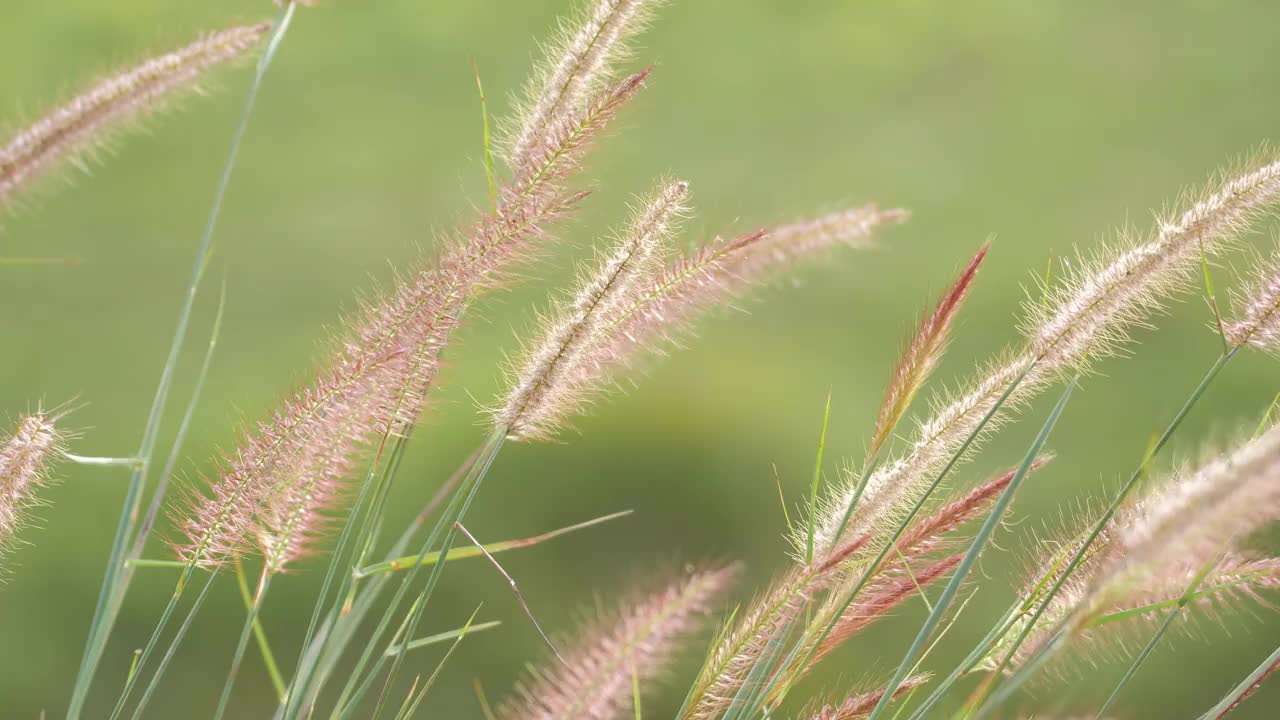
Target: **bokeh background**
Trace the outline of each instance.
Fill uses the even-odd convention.
[[[676,562],[731,558],[746,561],[742,600],[787,562],[774,467],[793,512],[809,480],[826,393],[833,394],[827,473],[862,451],[889,368],[917,313],[989,234],[996,240],[939,376],[939,386],[958,382],[1017,335],[1018,305],[1033,273],[1073,252],[1098,246],[1126,223],[1146,231],[1152,215],[1225,162],[1280,134],[1280,7],[1263,2],[1000,2],[674,1],[643,40],[637,61],[658,64],[650,87],[590,163],[595,195],[556,251],[518,288],[486,299],[449,354],[451,366],[409,453],[392,514],[403,521],[484,435],[476,405],[500,390],[499,360],[592,242],[655,177],[671,174],[690,180],[698,213],[684,234],[687,242],[870,199],[912,209],[911,223],[885,233],[877,250],[840,255],[707,324],[690,348],[653,366],[635,389],[604,402],[559,444],[506,448],[469,519],[481,539],[517,537],[624,508],[632,517],[502,559],[546,627],[568,631],[581,610]],[[209,470],[216,450],[234,445],[240,424],[265,417],[286,391],[308,380],[326,333],[356,296],[431,249],[435,236],[468,221],[485,196],[474,60],[499,116],[569,0],[332,2],[300,12],[262,95],[220,223],[211,289],[224,277],[229,295],[222,339],[181,468],[188,479]],[[75,265],[0,268],[0,408],[6,416],[75,399],[76,453],[121,456],[136,445],[172,330],[176,308],[250,69],[220,72],[209,93],[117,144],[108,161],[48,183],[0,226],[0,255],[73,257]],[[984,556],[975,601],[934,658],[940,668],[957,659],[1011,597],[1029,538],[1128,472],[1219,350],[1204,303],[1192,293],[1138,338],[1130,358],[1105,360],[1074,399],[1051,442],[1060,459],[1029,481],[995,550]],[[26,548],[10,558],[0,594],[0,717],[27,718],[64,711],[126,481],[124,470],[65,466]],[[101,72],[221,26],[269,17],[267,0],[179,3],[156,0],[6,0],[0,23],[0,114],[13,128]],[[505,626],[465,641],[433,694],[431,717],[477,718],[472,678],[499,701],[527,661],[545,659],[538,637],[493,568],[477,562],[452,567],[427,619],[431,631],[457,627],[478,603]],[[1120,718],[1194,717],[1276,646],[1280,623],[1265,611],[1165,643],[1117,706]],[[217,588],[154,706],[153,718],[198,713],[216,698],[242,615],[233,582]],[[1257,420],[1280,387],[1275,358],[1247,355],[1229,369],[1181,431],[1168,457],[1188,458]],[[90,717],[102,713],[172,586],[170,570],[140,571],[99,679]],[[879,677],[894,664],[925,610],[913,603],[832,661],[809,686],[816,693]],[[264,621],[285,663],[303,629],[322,562],[275,584]],[[1038,688],[1039,701],[1072,710],[1100,704],[1124,666],[1102,663]],[[968,482],[1017,460],[1039,421],[1011,426],[956,477]],[[266,717],[270,689],[251,648],[235,702],[236,717]],[[206,292],[177,391],[188,389],[217,293]],[[648,717],[668,715],[693,667],[688,664],[645,709]],[[1280,691],[1271,687],[1238,714],[1241,719],[1274,717]],[[413,656],[415,670],[434,668],[438,650]],[[1226,266],[1215,271],[1220,290],[1237,282]]]

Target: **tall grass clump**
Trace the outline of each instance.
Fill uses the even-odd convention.
[[[615,387],[640,382],[647,364],[690,341],[700,321],[809,264],[839,263],[839,251],[864,249],[909,213],[872,202],[685,244],[679,236],[695,205],[689,182],[661,177],[634,200],[627,216],[596,237],[570,288],[554,294],[495,374],[504,374],[503,391],[477,412],[483,429],[470,456],[426,493],[414,520],[392,534],[393,499],[422,490],[401,475],[450,356],[491,293],[531,273],[598,190],[587,179],[592,153],[655,76],[653,66],[628,70],[637,35],[655,19],[659,0],[586,1],[542,51],[522,94],[490,138],[487,99],[482,101],[489,203],[352,307],[323,345],[318,364],[272,410],[252,411],[235,443],[205,464],[206,472],[169,490],[221,331],[225,289],[180,421],[171,428],[164,418],[217,237],[217,224],[259,93],[302,2],[282,0],[273,21],[221,31],[95,84],[0,145],[0,207],[28,184],[136,122],[222,64],[256,51],[258,58],[195,251],[170,346],[137,449],[108,458],[72,455],[59,412],[22,417],[0,447],[0,558],[13,554],[18,530],[58,461],[125,468],[129,474],[108,558],[65,716],[146,716],[216,588],[236,583],[245,607],[211,716],[232,718],[245,659],[257,653],[275,700],[248,713],[280,719],[409,716],[430,711],[429,695],[461,641],[500,625],[479,615],[453,619],[437,595],[449,563],[479,557],[502,575],[549,652],[492,711],[480,695],[486,718],[640,718],[660,681],[684,687],[680,720],[1005,718],[1027,701],[1058,710],[1042,671],[1065,660],[1129,662],[1112,686],[1086,697],[1106,717],[1168,631],[1203,610],[1269,612],[1269,595],[1280,587],[1280,561],[1257,540],[1280,516],[1280,429],[1269,415],[1227,449],[1166,471],[1160,454],[1235,356],[1280,344],[1280,259],[1259,257],[1224,315],[1211,288],[1211,261],[1229,256],[1280,204],[1280,160],[1272,153],[1212,178],[1142,235],[1127,233],[1067,263],[1069,273],[1033,288],[1013,345],[995,353],[952,393],[929,389],[994,248],[990,242],[956,255],[957,272],[907,335],[870,421],[864,452],[842,464],[837,483],[822,487],[830,403],[802,519],[788,523],[781,567],[743,602],[730,601],[739,562],[692,563],[593,613],[572,638],[549,635],[498,556],[615,519],[620,512],[522,538],[480,543],[467,523],[504,451],[559,439]],[[1058,539],[1020,547],[1030,566],[1010,604],[958,664],[938,667],[931,659],[973,597],[978,564],[1008,523],[1017,493],[1046,467],[1073,467],[1049,443],[1074,394],[1103,363],[1139,352],[1130,331],[1157,322],[1161,310],[1202,282],[1214,316],[1216,356],[1114,491],[1084,505]],[[872,627],[914,604],[928,611],[908,643],[876,649],[888,662],[829,694],[809,687]],[[962,470],[992,437],[1033,411],[1039,393],[1057,394],[1026,448],[984,479]],[[117,622],[137,570],[168,568],[174,582],[147,634],[127,637]],[[287,608],[300,630],[287,649],[271,642],[264,609],[285,600],[269,593],[292,574],[314,580],[307,602]],[[1201,717],[1218,719],[1248,701],[1280,663],[1272,654]],[[718,617],[697,671],[681,676],[679,660]],[[137,648],[129,667],[106,673],[123,641]],[[414,651],[440,644],[439,663],[424,674]],[[169,556],[147,555],[159,526]],[[452,630],[423,635],[422,626],[456,623]]]

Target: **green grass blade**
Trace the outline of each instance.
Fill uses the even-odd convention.
[[[632,510],[624,510],[526,538],[489,543],[482,546],[471,546],[452,548],[445,558],[445,562],[483,556],[485,552],[494,554],[510,550],[526,548],[584,529],[632,514]],[[357,578],[362,579],[376,574],[400,571],[413,567],[415,563],[422,565],[433,565],[440,561],[440,552],[432,552],[423,556],[407,555],[358,569],[352,574]]]
[[[247,611],[246,616],[223,688],[213,718],[217,720],[221,720],[229,703],[236,679],[253,630],[255,626],[272,577],[264,567],[259,583],[258,589],[254,596],[251,604]]]
[[[504,431],[497,431],[490,435],[477,459],[456,491],[445,510],[422,545],[419,555],[424,557],[443,533],[447,541],[439,551],[446,555],[451,548],[454,533],[452,524],[463,516],[490,465],[500,449],[505,438]],[[416,562],[403,579],[375,628],[353,670],[335,706],[333,718],[344,717],[349,707],[359,700],[355,695],[358,686],[367,686],[362,679],[366,667],[373,657],[376,648],[390,623],[390,619],[404,597],[422,566],[420,562]],[[438,579],[439,570],[444,564],[437,564],[432,567],[431,578]],[[381,656],[370,671],[370,677],[381,668]],[[405,636],[411,636],[416,627],[415,621]],[[427,591],[433,588],[433,583],[429,577]],[[404,657],[402,653],[396,656],[397,663]],[[415,614],[421,609],[421,605],[416,603]]]
[[[454,641],[441,659],[424,685],[408,707],[401,713],[397,715],[396,720],[405,720],[413,716],[428,692],[433,686],[441,671],[461,642],[467,635],[478,630],[480,626],[472,626],[473,621],[481,608],[477,607],[465,625],[456,633]],[[491,627],[497,623],[485,623]],[[373,717],[377,717],[376,713]]]
[[[166,403],[198,291],[211,251],[213,234],[242,140],[267,69],[276,53],[293,16],[295,5],[291,1],[281,7],[251,83],[228,153],[196,255],[192,276],[180,311],[170,348],[150,410],[137,457],[144,460],[144,466],[134,471],[129,483],[97,601],[86,644],[68,705],[67,720],[78,720],[123,600],[126,582],[122,582],[122,573],[126,572],[124,553],[135,526],[147,472],[154,449]]]
[[[1074,572],[1117,510],[1141,478],[1145,476],[1151,461],[1165,446],[1208,388],[1239,350],[1238,348],[1217,358],[1154,444],[1144,455],[1143,460],[1122,486],[1108,507],[1091,528],[1089,533],[1074,554],[1020,632],[994,672],[993,677],[1000,677],[1066,580]],[[1029,675],[1028,668],[1023,668],[1004,684],[1015,687],[1000,690],[1000,697],[1007,698]],[[1056,651],[1057,644],[1049,643],[1041,650],[1041,654]],[[1039,667],[1043,662],[1027,664]]]
[[[1122,690],[1135,675],[1189,602],[1196,598],[1200,586],[1208,574],[1215,568],[1219,560],[1206,564],[1189,585],[1185,592],[1179,597],[1163,622],[1131,663],[1107,699],[1097,712],[1096,716],[1097,720],[1103,718],[1119,696]]]
[[[488,621],[481,623],[471,624],[462,628],[426,636],[410,642],[406,645],[395,645],[388,647],[384,654],[390,657],[403,651],[410,651],[437,644],[458,638],[465,633],[476,633],[502,626],[502,621]]]
[[[1234,710],[1240,702],[1257,689],[1263,681],[1280,666],[1280,647],[1278,647],[1248,676],[1220,701],[1208,711],[1200,716],[1199,720],[1218,720]]]
[[[967,552],[935,604],[934,610],[928,617],[915,638],[891,680],[887,684],[883,695],[868,719],[877,720],[883,716],[900,686],[912,669],[919,654],[942,619],[986,544],[999,524],[1015,493],[1027,475],[1066,406],[1079,378],[1078,373],[1067,385],[1024,457],[1015,475],[997,500]]]
[[[133,716],[134,720],[141,718],[160,683],[179,646],[193,623],[219,573],[220,568],[215,568],[210,574],[200,591],[162,658],[134,712]],[[116,718],[121,708],[118,705],[116,712],[112,714],[112,719]]]

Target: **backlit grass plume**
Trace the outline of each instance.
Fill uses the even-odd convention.
[[[621,603],[614,613],[593,621],[580,632],[576,644],[565,652],[563,662],[551,662],[548,667],[535,669],[517,687],[515,696],[498,710],[500,720],[620,720],[628,716],[633,696],[633,681],[643,690],[649,688],[656,677],[669,669],[682,642],[698,630],[738,574],[736,565],[709,569],[687,571],[656,592],[637,594]]]
[[[727,240],[718,239],[689,253],[675,257],[635,303],[614,321],[612,346],[594,372],[602,377],[631,367],[647,351],[661,350],[663,343],[674,343],[699,318],[716,309],[724,307],[797,264],[819,258],[838,246],[861,248],[870,245],[876,230],[885,225],[903,222],[908,214],[902,209],[883,210],[872,204],[749,232]]]
[[[826,705],[815,711],[806,712],[802,716],[811,720],[860,720],[867,718],[886,692],[882,689],[855,693],[851,694],[839,703]],[[903,681],[893,696],[898,698],[911,692],[927,683],[931,676],[927,674],[920,674],[909,677]]]
[[[1235,294],[1235,319],[1225,325],[1223,329],[1227,339],[1233,346],[1240,347],[1247,345],[1274,352],[1280,349],[1280,253],[1274,253],[1267,261],[1259,263],[1253,280],[1246,289]]]
[[[963,391],[949,400],[938,404],[930,417],[922,422],[909,451],[902,458],[886,463],[864,480],[847,475],[842,488],[819,510],[819,545],[832,548],[845,531],[864,532],[881,525],[890,524],[915,502],[950,458],[980,426],[987,434],[999,423],[983,421],[1010,388],[1016,387],[1005,407],[1016,407],[1066,369],[1117,350],[1125,340],[1127,329],[1143,321],[1181,287],[1204,255],[1217,252],[1233,238],[1249,230],[1256,219],[1280,200],[1280,161],[1271,160],[1228,178],[1187,206],[1181,214],[1160,224],[1150,240],[1123,249],[1102,251],[1095,259],[1082,259],[1064,284],[1029,305],[1025,347],[995,362]],[[846,524],[847,512],[865,482],[853,522]]]
[[[177,94],[194,89],[200,78],[211,68],[243,56],[261,40],[270,26],[262,24],[232,28],[211,33],[184,47],[147,60],[136,66],[102,80],[14,135],[0,150],[0,209],[8,205],[17,191],[55,168],[57,164],[106,141],[111,132],[136,119],[159,110]]]
[[[1065,582],[1015,657],[1015,665],[1035,653],[1055,630],[1068,621],[1073,632],[1088,636],[1091,630],[1120,620],[1153,619],[1189,591],[1186,601],[1205,606],[1230,604],[1261,589],[1280,588],[1280,559],[1252,557],[1243,544],[1251,533],[1280,519],[1280,427],[1273,427],[1257,438],[1245,443],[1163,483],[1118,515],[1115,528],[1104,533],[1091,548],[1089,556]],[[1036,590],[1057,581],[1062,559],[1077,548],[1069,541],[1044,558],[1029,584],[1028,603],[1036,603]],[[1103,627],[1106,638],[1115,638],[1110,627]]]
[[[536,254],[536,244],[547,236],[548,227],[573,211],[586,194],[566,187],[589,147],[643,83],[648,71],[587,93],[585,104],[565,116],[565,123],[547,131],[533,164],[500,188],[499,203],[418,270],[399,278],[390,291],[361,305],[316,381],[288,398],[272,419],[247,434],[240,446],[223,460],[221,476],[210,483],[210,491],[175,514],[187,539],[178,546],[180,556],[208,567],[243,549],[247,539],[256,533],[261,544],[293,557],[300,550],[298,521],[319,518],[289,498],[341,497],[340,483],[349,478],[352,465],[381,435],[402,433],[415,421],[440,368],[441,356],[467,307],[482,290],[501,283],[513,266]],[[598,68],[601,83],[608,76]]]
[[[661,264],[668,240],[687,208],[688,185],[682,181],[664,184],[638,208],[631,223],[621,232],[615,246],[593,271],[582,273],[574,297],[556,308],[547,322],[539,342],[529,350],[513,372],[511,386],[501,407],[495,412],[495,424],[514,438],[537,439],[551,437],[588,397],[593,387],[590,370],[610,347],[610,329],[614,321],[639,298]]]
[[[509,164],[521,175],[526,175],[537,158],[547,156],[552,139],[571,133],[577,116],[609,78],[612,66],[627,54],[628,41],[643,30],[660,0],[597,0],[588,8],[583,6],[578,20],[563,25],[557,38],[548,47],[527,87],[523,107],[509,123],[508,140],[503,144]]]
[[[908,409],[918,390],[923,386],[944,353],[953,321],[989,249],[988,242],[978,251],[931,312],[923,316],[916,333],[901,355],[886,391],[868,451],[869,456],[875,456]]]
[[[61,449],[62,437],[50,416],[40,413],[21,418],[12,434],[0,447],[0,557],[12,548],[24,514],[32,506],[39,503],[35,492],[49,481],[49,470]]]

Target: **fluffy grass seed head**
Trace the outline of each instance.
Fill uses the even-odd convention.
[[[544,323],[539,342],[526,351],[511,373],[510,389],[494,415],[495,426],[505,429],[513,439],[546,439],[552,437],[599,386],[591,370],[610,347],[610,329],[615,319],[638,298],[661,265],[668,239],[687,210],[688,183],[678,181],[665,183],[638,208],[630,224],[620,232],[612,251],[601,259],[594,271],[581,273],[574,297],[556,307]]]
[[[622,720],[631,706],[633,678],[639,681],[642,690],[671,665],[682,641],[698,630],[735,578],[739,568],[732,566],[687,571],[654,592],[636,594],[610,614],[588,623],[573,646],[564,652],[564,662],[533,670],[517,686],[515,695],[498,710],[500,720]]]
[[[1068,577],[1014,658],[1014,666],[1032,655],[1060,624],[1072,618],[1075,635],[1096,641],[1100,648],[1124,638],[1111,632],[1091,632],[1090,623],[1099,616],[1179,599],[1195,579],[1205,572],[1195,604],[1202,607],[1225,607],[1279,585],[1280,560],[1253,557],[1238,548],[1245,537],[1280,518],[1280,428],[1273,427],[1262,435],[1158,485],[1118,513],[1114,524],[1101,534],[1080,566]],[[1023,597],[1035,602],[1035,591],[1058,581],[1065,561],[1079,549],[1080,537],[1049,548],[1035,568]],[[986,667],[994,667],[1003,646],[998,646]],[[1010,638],[1022,629],[1015,626]]]
[[[546,155],[547,148],[555,143],[575,121],[575,117],[597,92],[611,80],[613,66],[627,55],[630,40],[645,29],[660,0],[597,0],[588,8],[584,7],[577,19],[563,24],[556,39],[546,48],[543,59],[528,84],[522,107],[506,129],[507,140],[502,144],[508,163],[518,176],[527,174],[535,158]]]
[[[231,28],[207,34],[189,45],[147,60],[136,66],[102,80],[14,135],[0,150],[0,208],[5,207],[19,189],[52,170],[60,162],[105,141],[111,131],[137,118],[160,110],[166,102],[182,91],[192,89],[203,74],[211,68],[243,56],[257,44],[269,29],[269,25],[260,24]]]
[[[1225,325],[1223,329],[1228,342],[1235,347],[1250,346],[1273,352],[1280,352],[1280,251],[1275,251],[1270,258],[1257,264],[1254,277],[1245,290],[1234,293],[1235,319]]]
[[[810,720],[862,720],[869,716],[884,695],[885,690],[881,688],[876,690],[852,693],[838,704],[828,704],[816,710],[807,711],[801,715]],[[894,694],[895,699],[910,693],[927,683],[932,677],[928,672],[909,676],[904,679]]]
[[[725,307],[796,264],[819,257],[836,247],[868,247],[877,228],[904,221],[908,213],[899,209],[882,210],[872,203],[815,218],[752,231],[727,240],[718,239],[694,251],[676,256],[632,305],[616,319],[613,346],[594,372],[603,378],[635,367],[639,358],[651,352],[662,352],[665,345],[678,345],[680,337],[701,317],[718,308]]]
[[[13,433],[0,448],[0,554],[7,552],[13,545],[24,515],[31,506],[39,504],[35,492],[49,481],[49,469],[62,449],[63,437],[55,425],[55,418],[43,413],[37,413],[20,418]]]
[[[502,187],[499,208],[478,220],[434,260],[396,282],[391,292],[362,304],[316,381],[293,394],[269,421],[248,432],[240,447],[223,460],[220,475],[205,493],[197,493],[173,514],[185,538],[175,545],[180,558],[203,565],[215,565],[245,548],[247,538],[253,537],[279,568],[302,553],[324,524],[324,511],[344,495],[340,486],[363,451],[380,436],[403,433],[417,418],[440,368],[441,357],[470,302],[484,289],[503,283],[513,265],[533,255],[551,225],[573,212],[586,194],[563,187],[577,169],[585,152],[645,81],[647,71],[590,95],[584,106],[574,110],[543,149],[534,173]]]
[[[983,419],[1017,378],[1023,378],[1003,410],[982,431],[986,436],[999,427],[1000,421],[1064,371],[1117,350],[1127,340],[1126,329],[1141,323],[1184,283],[1204,256],[1215,254],[1280,201],[1280,160],[1271,159],[1219,181],[1216,188],[1187,203],[1185,211],[1161,223],[1151,240],[1117,251],[1104,251],[1094,259],[1072,264],[1078,268],[1058,290],[1050,291],[1043,300],[1029,303],[1025,348],[990,365],[969,388],[936,405],[931,417],[922,422],[910,450],[902,458],[885,463],[869,478],[856,515],[845,532],[860,533],[887,523],[905,507],[910,507],[956,450],[978,429]],[[821,511],[819,539],[828,547],[834,547],[844,510],[855,496],[857,478],[849,474]]]

